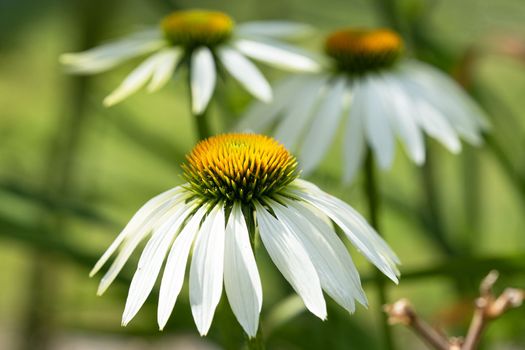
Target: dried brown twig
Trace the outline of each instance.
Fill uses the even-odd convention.
[[[512,288],[507,288],[497,298],[494,294],[492,289],[497,280],[499,275],[497,271],[493,270],[483,279],[480,285],[480,295],[475,302],[475,311],[467,334],[465,338],[451,338],[431,326],[417,315],[409,300],[405,299],[401,299],[394,303],[385,306],[385,312],[389,315],[389,324],[401,324],[409,327],[431,347],[438,350],[476,350],[483,332],[489,322],[503,315],[507,310],[519,307],[523,302],[525,298],[525,290]]]

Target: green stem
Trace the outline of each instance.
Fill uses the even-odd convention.
[[[379,227],[379,214],[380,200],[372,151],[368,150],[365,162],[365,191],[368,197],[369,211],[369,219],[371,224],[377,232],[380,232]],[[395,349],[390,325],[388,323],[388,316],[382,311],[382,306],[387,304],[387,295],[384,275],[378,270],[376,270],[375,282],[378,294],[380,304],[379,311],[384,340],[384,349],[391,350]]]
[[[400,22],[397,10],[396,1],[394,0],[376,0],[375,3],[377,9],[382,18],[382,20],[394,29],[398,31],[401,29],[401,22]]]
[[[480,172],[480,163],[475,150],[471,146],[466,146],[463,151],[463,157],[464,161],[462,163],[463,167],[462,172],[463,176],[464,198],[464,205],[466,216],[466,232],[464,238],[463,249],[467,254],[471,254],[475,247],[475,240],[481,230],[479,218],[480,212],[481,195]]]
[[[207,109],[202,112],[202,113],[198,114],[194,114],[193,117],[195,120],[197,130],[198,140],[202,140],[207,138],[211,136],[212,134],[208,119]]]
[[[425,163],[422,167],[421,179],[425,199],[424,200],[424,207],[427,208],[426,213],[430,223],[428,232],[441,250],[444,253],[448,256],[453,256],[457,254],[446,238],[441,216],[440,207],[440,201],[438,195],[438,190],[436,184],[434,165],[434,158],[433,147],[427,143],[426,148],[426,158]]]
[[[516,168],[512,160],[508,156],[492,135],[488,134],[485,137],[486,144],[489,149],[495,157],[506,174],[515,186],[520,193],[520,197],[525,204],[525,179]]]
[[[261,326],[260,324],[256,335],[256,336],[248,339],[246,345],[247,345],[247,349],[252,350],[263,350],[266,348],[262,332]]]

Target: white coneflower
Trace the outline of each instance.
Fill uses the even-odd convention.
[[[80,53],[69,53],[61,56],[61,62],[67,66],[70,72],[80,74],[93,74],[108,70],[128,59],[145,54],[153,53],[132,72],[115,91],[105,98],[104,103],[108,107],[121,101],[147,84],[147,91],[152,92],[164,86],[173,75],[175,70],[184,63],[188,65],[190,72],[192,103],[192,113],[199,114],[205,110],[213,93],[216,82],[217,69],[223,69],[233,76],[245,89],[258,99],[267,102],[272,99],[271,87],[259,70],[247,57],[284,69],[293,70],[314,71],[318,69],[318,64],[296,48],[284,44],[274,39],[297,37],[309,32],[310,26],[284,21],[250,22],[236,26],[229,16],[221,12],[198,10],[175,11],[163,19],[159,29],[150,30],[134,34],[119,41],[111,43]]]
[[[166,263],[161,283],[158,307],[158,323],[161,329],[165,326],[175,304],[183,284],[187,261],[192,251],[189,275],[190,302],[194,319],[200,334],[205,335],[209,329],[224,286],[229,303],[237,319],[250,338],[256,335],[262,302],[262,287],[251,243],[257,233],[273,262],[304,302],[306,308],[323,320],[327,316],[323,291],[351,313],[355,308],[355,300],[366,306],[367,301],[361,286],[359,275],[345,246],[334,230],[331,221],[340,227],[356,248],[393,281],[397,282],[397,257],[361,215],[344,202],[324,192],[314,185],[298,178],[296,159],[280,144],[270,137],[254,134],[226,134],[209,138],[197,144],[187,158],[187,163],[183,166],[186,183],[154,197],[139,210],[94,267],[92,274],[96,273],[120,247],[120,251],[99,285],[100,295],[109,286],[140,242],[149,236],[149,240],[143,251],[130,287],[122,322],[125,326],[140,309],[153,288],[165,259]]]
[[[483,112],[453,80],[427,64],[403,57],[403,42],[397,33],[385,29],[371,30],[343,29],[328,36],[325,43],[327,65],[321,74],[295,76],[284,80],[275,90],[276,99],[269,105],[255,104],[240,123],[239,130],[249,129],[259,132],[266,131],[276,124],[274,136],[291,150],[298,153],[299,162],[305,173],[312,171],[320,162],[332,143],[338,128],[343,129],[344,181],[351,181],[362,163],[368,145],[373,150],[381,168],[389,168],[394,158],[396,137],[401,139],[410,158],[418,165],[425,162],[425,150],[423,132],[438,140],[454,154],[461,150],[460,137],[473,144],[481,143],[481,132],[487,125]]]

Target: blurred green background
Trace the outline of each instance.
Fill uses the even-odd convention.
[[[313,40],[299,43],[313,50],[320,50],[324,33],[341,26],[391,26],[403,32],[411,53],[456,76],[489,113],[493,127],[484,147],[474,149],[464,144],[463,154],[454,157],[433,141],[429,141],[429,163],[421,170],[409,162],[399,146],[393,169],[380,175],[382,200],[381,231],[403,262],[400,286],[388,285],[389,301],[408,296],[424,318],[453,335],[465,334],[480,280],[492,267],[502,272],[498,287],[525,287],[525,156],[525,2],[521,0],[403,0],[397,1],[335,0],[197,1],[83,0],[1,0],[0,13],[0,349],[239,349],[243,341],[242,332],[223,297],[208,338],[200,338],[192,322],[186,286],[165,332],[156,330],[156,292],[126,329],[119,325],[135,261],[129,262],[120,277],[103,297],[95,296],[99,277],[87,278],[89,269],[139,206],[154,195],[181,182],[179,165],[196,140],[184,79],[175,80],[153,95],[141,92],[109,110],[102,107],[101,100],[120,82],[137,60],[106,73],[89,78],[67,76],[58,63],[60,53],[81,50],[153,24],[172,9],[194,7],[224,10],[239,22],[258,19],[290,19],[313,24],[321,31]],[[304,310],[266,255],[259,260],[264,290],[263,323],[268,349],[381,349],[380,307],[373,284],[374,270],[350,247],[359,266],[370,302],[369,309],[359,308],[354,316],[330,302],[328,321],[322,322]],[[525,307],[510,312],[492,324],[483,338],[484,349],[525,349]],[[366,199],[361,190],[362,178],[349,187],[339,185],[339,141],[311,180],[366,213]],[[211,111],[216,132],[225,131],[240,114],[251,98],[231,80],[221,84]],[[393,327],[397,349],[421,349],[424,345],[404,327]],[[283,75],[265,67],[266,75],[273,80]]]

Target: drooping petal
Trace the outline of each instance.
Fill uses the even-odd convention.
[[[458,133],[469,142],[476,145],[481,143],[481,131],[488,127],[487,119],[484,113],[478,105],[451,79],[434,68],[423,63],[412,61],[407,61],[401,67],[401,72],[406,78],[411,80],[418,85],[419,95],[435,107]]]
[[[288,21],[253,21],[239,24],[236,28],[236,35],[242,36],[269,37],[284,39],[298,39],[310,35],[314,32],[314,28],[307,24]]]
[[[152,213],[151,217],[136,229],[133,233],[129,235],[123,243],[122,248],[106,273],[101,280],[97,292],[98,295],[102,295],[116,277],[140,242],[147,236],[156,225],[161,224],[166,220],[166,213],[172,210],[187,197],[182,195],[173,199]]]
[[[166,204],[171,202],[175,199],[180,198],[178,195],[182,191],[182,187],[175,187],[160,194],[151,199],[142,206],[134,215],[125,227],[100,258],[90,272],[90,277],[97,273],[126,238],[138,230],[147,222],[149,222],[156,214],[159,209],[161,210]]]
[[[256,213],[261,239],[272,260],[284,277],[299,295],[305,304],[306,308],[319,318],[326,319],[326,306],[322,291],[320,280],[313,264],[304,248],[294,235],[276,219],[260,204],[255,203]]]
[[[304,173],[307,174],[313,170],[320,162],[332,143],[336,131],[343,113],[345,88],[346,84],[346,80],[342,78],[336,80],[331,88],[327,92],[321,103],[319,108],[314,117],[312,124],[305,137],[301,148],[301,152],[299,156],[299,162]]]
[[[196,49],[191,58],[191,71],[190,75],[191,79],[192,111],[195,114],[200,114],[206,109],[215,89],[216,79],[216,72],[214,59],[210,50],[206,47],[201,47]]]
[[[302,85],[306,81],[307,77],[298,75],[286,78],[276,84],[274,88],[274,101],[269,105],[262,103],[255,103],[251,105],[236,127],[237,131],[244,132],[248,131],[253,132],[261,132],[266,130],[275,120],[287,105],[290,99]]]
[[[164,86],[169,80],[173,76],[173,72],[183,56],[183,52],[181,48],[170,48],[163,51],[159,53],[159,59],[156,66],[154,71],[150,82],[147,87],[147,92],[152,92],[156,91]]]
[[[159,328],[162,330],[165,326],[170,316],[183,285],[185,272],[190,249],[197,233],[202,219],[206,212],[207,208],[203,206],[194,214],[178,236],[172,246],[168,256],[160,287],[158,309],[157,317]]]
[[[348,183],[354,179],[363,161],[367,146],[365,138],[365,130],[362,111],[364,102],[362,99],[361,86],[360,84],[356,84],[352,89],[350,106],[348,118],[346,125],[345,136],[343,140],[343,157],[344,161],[343,170],[343,181]]]
[[[257,332],[259,319],[262,303],[262,288],[258,270],[251,246],[247,227],[241,209],[240,204],[236,203],[233,207],[226,230],[225,245],[224,278],[225,290],[233,312],[246,333],[251,337],[255,336]]]
[[[461,151],[461,143],[456,132],[439,110],[437,110],[434,106],[427,102],[425,98],[420,95],[420,91],[415,84],[404,76],[398,74],[397,81],[404,90],[406,96],[410,96],[412,105],[415,110],[414,117],[416,121],[426,133],[435,138],[453,153],[457,153]]]
[[[320,66],[318,62],[309,56],[309,54],[294,47],[266,39],[264,40],[259,40],[239,39],[234,42],[234,46],[245,55],[252,58],[276,67],[287,70],[298,71],[304,71],[315,72],[319,70]]]
[[[158,30],[137,33],[123,39],[105,44],[83,52],[75,53],[67,53],[60,56],[60,62],[65,65],[70,73],[79,74],[94,74],[108,70],[114,67],[124,61],[134,57],[154,51],[166,46],[166,42],[162,38]]]
[[[295,150],[300,138],[304,133],[305,129],[309,126],[315,110],[318,104],[320,95],[323,87],[327,79],[326,75],[314,76],[310,79],[305,81],[293,97],[289,105],[283,112],[284,115],[275,132],[275,138],[281,142],[288,150]]]
[[[307,202],[321,210],[335,222],[345,233],[351,241],[362,253],[371,262],[395,283],[399,282],[397,276],[399,273],[396,266],[400,261],[395,254],[386,243],[365,220],[360,214],[347,204],[337,198],[325,193],[316,186],[304,180],[295,180],[294,184],[303,190],[292,191],[293,194],[298,196]]]
[[[219,57],[222,63],[229,72],[239,83],[245,87],[247,91],[260,100],[264,102],[270,102],[272,99],[272,91],[270,85],[256,66],[241,54],[234,50],[226,47],[223,47],[218,50]]]
[[[417,112],[411,103],[410,98],[398,83],[395,79],[395,75],[389,74],[382,74],[381,77],[386,88],[377,91],[382,94],[378,98],[383,99],[392,107],[390,116],[391,124],[393,128],[400,138],[404,141],[404,145],[410,158],[418,165],[424,163],[425,157],[425,148],[422,134],[417,124],[415,115]]]
[[[130,73],[120,85],[120,86],[104,99],[104,105],[108,107],[120,102],[143,87],[147,82],[155,73],[158,69],[158,66],[164,64],[167,56],[169,52],[163,50],[154,54],[141,63],[137,68]]]
[[[335,255],[340,264],[342,284],[352,286],[349,290],[339,291],[343,294],[350,293],[358,302],[367,307],[367,301],[366,296],[362,288],[359,274],[345,245],[337,235],[330,221],[326,222],[324,218],[319,215],[319,210],[307,203],[291,200],[286,201],[287,206],[295,210],[298,217],[303,218],[307,224],[311,225],[311,228],[317,230],[323,237]],[[339,297],[345,299],[344,294]]]
[[[480,129],[489,129],[491,126],[485,111],[469,96],[465,90],[460,87],[458,83],[449,76],[445,74],[433,67],[423,62],[411,60],[407,62],[409,66],[413,65],[417,67],[417,69],[429,75],[432,79],[449,92],[448,96],[452,99],[456,99],[457,103],[456,106],[464,111],[464,117],[470,122],[477,125]]]
[[[364,77],[362,80],[362,95],[363,103],[363,119],[365,123],[367,137],[377,159],[379,166],[384,169],[389,168],[393,161],[395,150],[395,141],[388,117],[389,110],[384,101],[378,98],[378,89],[375,81],[376,77]]]
[[[290,231],[303,246],[317,271],[322,287],[333,299],[350,312],[355,312],[355,304],[353,295],[354,283],[342,265],[342,262],[336,254],[333,246],[334,240],[328,241],[326,237],[318,231],[316,227],[306,220],[314,215],[312,214],[305,216],[298,214],[298,212],[290,206],[291,201],[285,200],[286,207],[271,200],[270,205],[276,215],[278,220]]]
[[[195,243],[190,269],[190,301],[193,317],[196,325],[201,335],[206,335],[211,325],[215,310],[220,300],[222,292],[224,260],[225,230],[225,219],[223,206],[219,204],[214,207],[209,214],[202,225]]]
[[[162,223],[154,232],[144,249],[138,263],[137,269],[131,282],[125,308],[122,319],[122,325],[126,326],[129,322],[136,314],[142,306],[153,288],[165,257],[175,236],[186,218],[194,208],[183,203],[178,205],[177,209],[169,214],[169,218]]]

